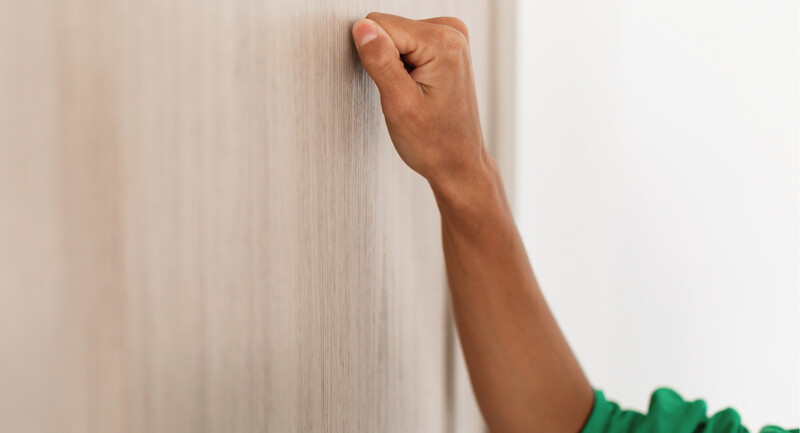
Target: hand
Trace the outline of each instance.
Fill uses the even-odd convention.
[[[494,164],[485,151],[478,110],[466,26],[459,19],[446,17],[416,21],[392,15],[372,12],[353,26],[353,35],[362,64],[377,85],[388,130],[397,151],[406,164],[428,180],[438,198],[466,197],[465,190],[478,189],[475,185],[483,180],[493,179]]]

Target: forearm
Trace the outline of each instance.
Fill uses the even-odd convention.
[[[501,182],[492,159],[485,155],[482,167],[476,168],[461,185],[431,183],[442,214],[442,238],[455,320],[475,393],[489,427],[494,433],[526,431],[563,432],[578,432],[591,410],[593,392],[558,327],[539,289],[505,198]]]
[[[495,165],[484,149],[471,64],[467,29],[463,22],[449,16],[417,21],[386,14],[372,13],[353,27],[354,38],[363,65],[380,90],[382,108],[390,136],[400,157],[431,184],[441,211],[443,244],[455,319],[474,389],[487,423],[494,433],[539,431],[560,433],[578,431],[591,411],[593,392],[555,322],[538,287],[510,212]]]

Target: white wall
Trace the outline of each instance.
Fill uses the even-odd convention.
[[[518,143],[516,200],[519,224],[545,294],[592,382],[625,407],[645,410],[651,390],[660,385],[672,386],[686,398],[705,398],[713,411],[732,405],[752,430],[770,422],[796,427],[800,421],[800,308],[798,236],[798,6],[797,0],[753,1],[520,1],[518,20]]]

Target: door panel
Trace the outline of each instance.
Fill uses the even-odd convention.
[[[11,0],[0,5],[0,340],[0,430],[20,432],[103,432],[114,431],[423,432],[482,429],[451,330],[436,205],[426,183],[400,162],[385,131],[377,91],[361,67],[349,36],[352,23],[373,9],[420,18],[441,15],[459,15],[471,26],[476,77],[484,118],[489,106],[489,11],[486,2],[398,1],[297,2],[293,1],[33,1]]]

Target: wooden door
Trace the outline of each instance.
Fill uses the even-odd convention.
[[[0,5],[0,382],[0,432],[418,432],[477,431],[482,430],[451,329],[436,207],[426,183],[400,162],[387,136],[375,87],[361,67],[351,41],[350,26],[372,9],[414,17],[457,15],[472,29],[472,46],[484,122],[491,122],[490,2],[427,0],[400,1],[180,0],[9,0]]]

